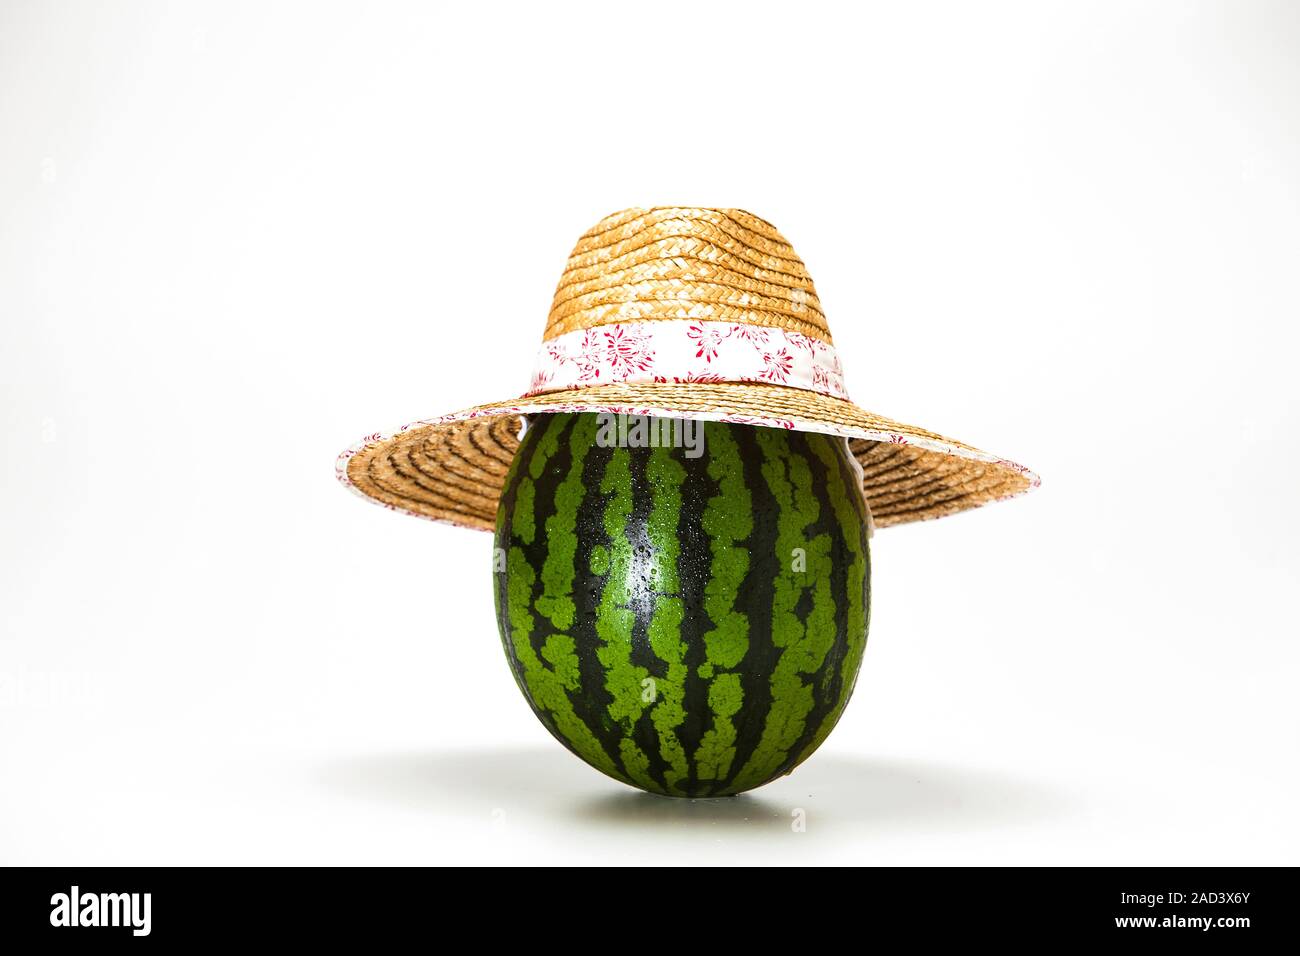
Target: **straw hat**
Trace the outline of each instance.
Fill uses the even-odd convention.
[[[578,240],[556,289],[531,386],[523,396],[413,422],[391,433],[371,434],[339,455],[335,470],[340,481],[373,502],[420,517],[483,530],[494,529],[499,495],[518,444],[524,416],[552,412],[607,412],[741,423],[842,435],[862,469],[864,491],[876,527],[939,517],[1025,492],[1039,483],[1027,468],[932,432],[883,417],[849,402],[828,326],[810,276],[792,247],[770,223],[742,210],[658,207],[625,210],[604,218]]]

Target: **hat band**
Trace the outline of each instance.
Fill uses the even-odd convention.
[[[841,364],[832,345],[797,332],[755,325],[699,320],[660,320],[603,325],[562,334],[542,343],[528,395],[614,383],[764,383],[803,389],[847,400]]]

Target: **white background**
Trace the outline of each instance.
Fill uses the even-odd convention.
[[[1300,863],[1296,610],[1300,420],[1295,377],[1300,239],[1300,12],[1288,3],[581,5],[45,3],[5,1],[0,21],[0,862],[39,864],[565,862],[1256,864]],[[636,794],[564,753],[532,716],[507,671],[492,616],[489,537],[370,508],[335,485],[334,454],[363,434],[524,390],[559,269],[578,234],[614,209],[660,203],[743,207],[776,223],[811,266],[857,402],[1027,463],[1045,478],[1035,495],[937,522],[884,530],[873,540],[876,606],[855,700],[822,752],[792,776],[738,800],[689,803]]]

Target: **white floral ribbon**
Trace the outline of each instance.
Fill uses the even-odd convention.
[[[543,343],[531,383],[529,395],[613,383],[712,383],[743,382],[773,384],[799,388],[846,400],[842,366],[832,345],[796,332],[754,325],[702,320],[658,320],[604,325],[562,334]]]

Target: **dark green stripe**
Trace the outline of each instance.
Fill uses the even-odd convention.
[[[835,512],[834,502],[843,499],[846,490],[855,491],[852,484],[845,484],[840,469],[840,439],[816,434],[797,433],[790,436],[791,443],[808,462],[814,476],[813,490],[819,502],[820,518],[809,534],[826,534],[829,538],[829,585],[834,611],[830,627],[833,640],[815,672],[808,675],[808,681],[813,691],[813,706],[807,715],[799,738],[793,742],[779,772],[788,772],[838,702],[842,681],[842,665],[849,648],[848,639],[849,604],[847,586],[852,560],[844,529]]]
[[[549,729],[581,758],[611,776],[626,780],[596,737],[576,714],[569,694],[580,689],[580,677],[571,636],[549,630],[539,649],[533,645],[542,632],[531,609],[538,597],[537,555],[526,555],[524,547],[535,542],[544,547],[546,538],[538,539],[532,489],[559,446],[560,435],[566,426],[571,429],[574,422],[547,421],[536,433],[525,435],[527,474],[518,474],[507,566],[508,647],[525,690],[536,711],[547,716]],[[527,503],[526,509],[520,506],[521,500]]]
[[[743,480],[750,494],[750,509],[753,515],[750,535],[741,544],[749,554],[749,567],[738,600],[738,608],[749,620],[749,646],[742,674],[742,688],[746,705],[737,722],[736,752],[731,771],[721,783],[729,789],[731,780],[749,760],[761,741],[766,718],[772,703],[770,671],[781,654],[772,637],[772,610],[776,579],[781,569],[777,548],[779,508],[763,476],[764,452],[757,440],[755,428],[733,428],[718,425],[734,437],[741,454]]]
[[[834,496],[834,510],[841,537],[848,551],[845,587],[846,620],[844,638],[845,646],[839,669],[836,703],[821,720],[812,736],[799,750],[794,766],[806,759],[821,745],[839,720],[855,686],[865,648],[869,628],[870,606],[870,558],[867,534],[867,509],[862,495],[860,478],[847,458],[848,451],[814,444],[813,448],[827,470],[829,482],[842,482],[848,489],[848,494]]]
[[[731,783],[736,790],[747,790],[768,780],[802,734],[805,722],[813,706],[813,691],[802,675],[815,673],[834,641],[834,606],[830,588],[830,537],[826,533],[809,537],[809,530],[819,519],[821,508],[813,489],[813,473],[809,460],[792,445],[788,435],[773,429],[756,429],[756,437],[764,453],[763,476],[779,507],[776,552],[779,563],[772,608],[773,643],[782,650],[770,678],[772,700],[757,747]],[[812,603],[805,622],[795,612],[806,590],[811,592]],[[803,549],[807,568],[801,572],[792,569],[796,549]]]
[[[609,497],[598,489],[613,452],[611,448],[595,446],[587,454],[582,476],[582,483],[587,492],[579,504],[576,520],[576,534],[586,550],[576,555],[578,582],[574,595],[578,606],[577,620],[573,629],[581,679],[581,692],[573,696],[574,708],[591,732],[602,741],[612,760],[617,764],[622,729],[610,718],[609,708],[613,699],[605,685],[605,668],[596,654],[601,644],[596,629],[596,612],[602,598],[608,573],[609,539],[604,526],[604,511]]]
[[[705,607],[705,592],[711,569],[710,541],[703,528],[703,516],[707,502],[720,492],[720,482],[709,475],[707,453],[708,430],[705,430],[706,454],[696,458],[681,457],[686,475],[681,489],[682,503],[677,524],[677,536],[680,544],[677,565],[680,592],[685,618],[685,664],[686,673],[683,702],[684,720],[679,732],[684,740],[698,743],[711,725],[711,715],[708,708],[708,690],[711,674],[704,676],[706,657],[702,635],[714,626]],[[699,778],[693,745],[689,754],[689,776],[683,787],[688,793],[697,794],[703,791]]]

